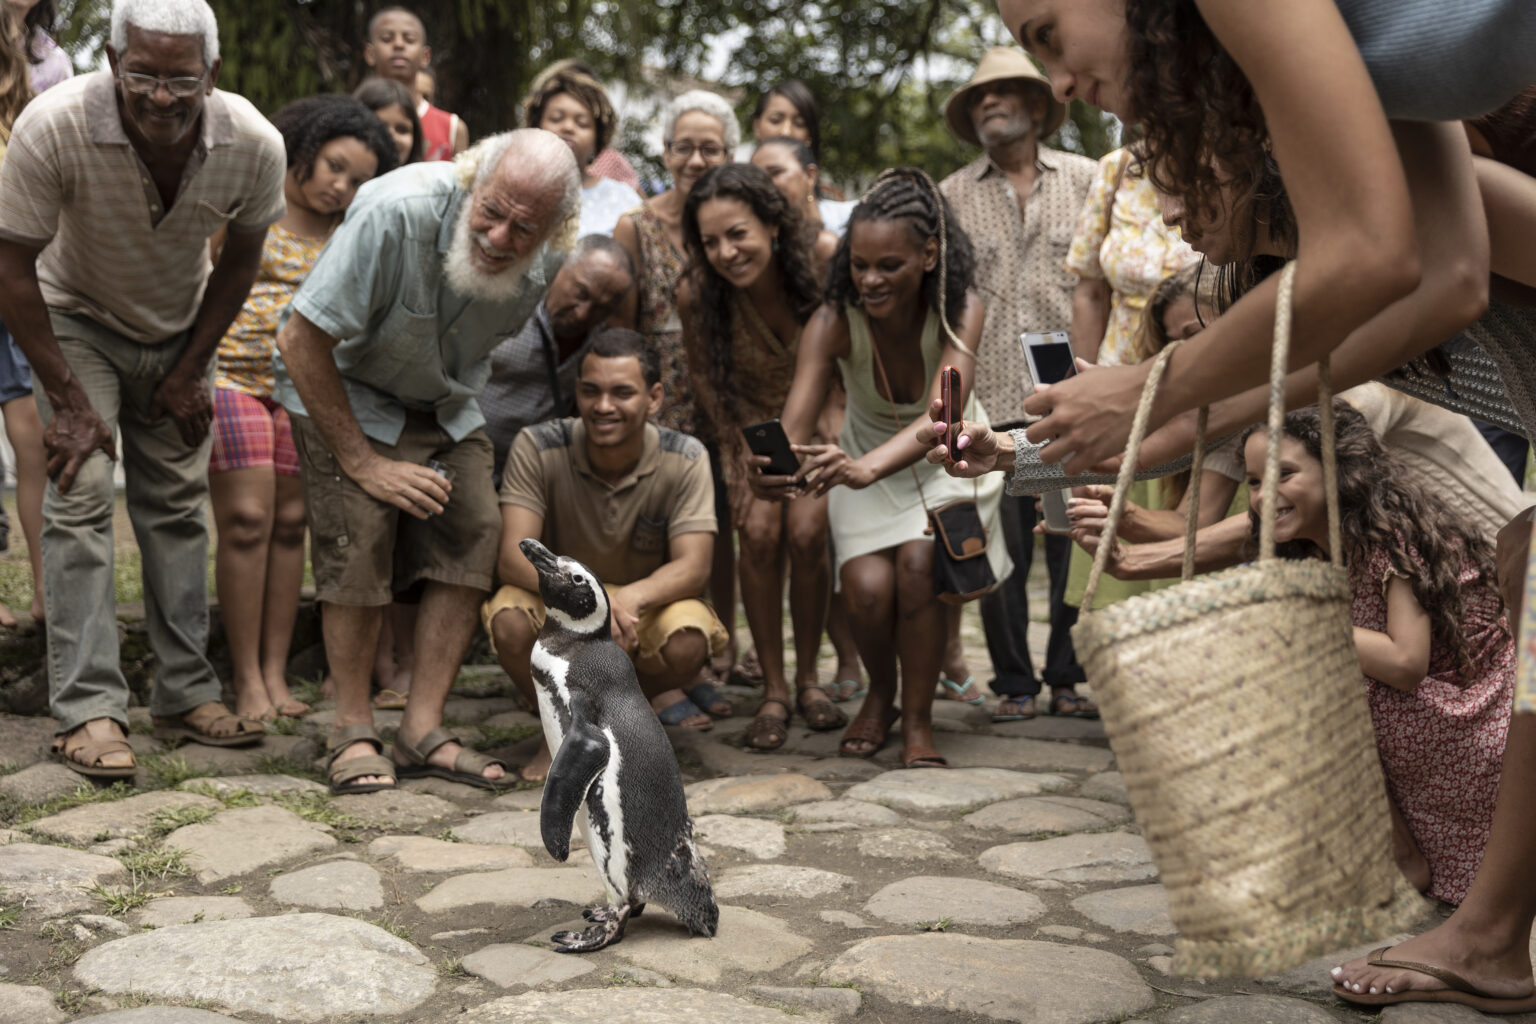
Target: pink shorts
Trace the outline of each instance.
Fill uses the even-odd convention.
[[[215,389],[215,414],[213,424],[210,472],[271,466],[278,475],[296,477],[300,474],[287,411],[270,397],[258,397],[222,387]]]

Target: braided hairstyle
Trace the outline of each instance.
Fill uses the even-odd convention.
[[[975,276],[976,263],[970,239],[960,226],[948,204],[929,175],[919,168],[905,167],[883,171],[855,206],[832,260],[826,290],[826,300],[835,307],[856,306],[861,302],[851,274],[850,247],[854,226],[865,221],[906,220],[919,246],[934,238],[939,244],[938,266],[924,275],[923,297],[928,306],[938,311],[942,327],[952,343],[967,353],[971,352],[956,333]]]
[[[721,277],[706,258],[698,221],[699,209],[711,199],[733,199],[745,204],[767,229],[779,228],[773,254],[787,302],[797,323],[803,326],[822,301],[821,290],[812,271],[814,235],[796,207],[788,202],[767,173],[754,165],[732,163],[709,170],[693,185],[684,204],[682,224],[686,248],[690,257],[688,272],[696,297],[695,326],[707,352],[708,365],[703,369],[713,391],[715,408],[707,411],[721,432],[740,425],[729,397],[741,384],[734,377],[732,333],[734,287]]]

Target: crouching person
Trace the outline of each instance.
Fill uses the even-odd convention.
[[[704,447],[696,438],[648,423],[663,401],[659,356],[636,331],[615,328],[596,335],[579,367],[576,394],[579,417],[547,422],[524,429],[513,442],[502,476],[499,575],[503,585],[481,612],[499,660],[528,702],[536,700],[529,659],[545,615],[536,572],[517,546],[523,538],[536,537],[553,552],[583,562],[603,581],[612,605],[612,638],[631,656],[642,688],[665,724],[679,724],[691,718],[693,706],[680,689],[693,681],[706,660],[726,647],[725,629],[702,597],[708,582],[716,530],[712,477]],[[546,744],[519,775],[538,782],[547,776],[551,755]]]

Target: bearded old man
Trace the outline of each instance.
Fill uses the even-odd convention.
[[[492,586],[501,519],[493,484],[493,450],[476,397],[490,375],[489,353],[532,315],[576,235],[581,178],[569,147],[551,132],[523,129],[488,137],[453,162],[412,164],[365,184],[295,298],[277,340],[276,397],[291,414],[308,514],[317,597],[322,604],[325,651],[336,686],[336,723],[328,743],[332,792],[362,792],[391,788],[398,777],[434,775],[494,790],[513,783],[504,763],[465,749],[441,723],[444,703],[477,624],[477,609]],[[391,756],[385,756],[368,697],[370,669],[385,608],[398,596],[418,600],[415,674]]]

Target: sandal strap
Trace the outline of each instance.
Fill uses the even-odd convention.
[[[64,757],[88,767],[110,767],[101,763],[102,758],[109,754],[126,752],[130,758],[130,764],[137,764],[133,749],[125,739],[90,739],[71,748],[66,742],[62,749]]]
[[[332,763],[328,777],[333,786],[342,786],[358,778],[370,776],[388,777],[393,781],[396,777],[395,766],[388,757],[376,754],[350,758],[344,761]]]
[[[446,743],[462,743],[452,730],[445,727],[440,727],[428,732],[415,745],[406,743],[397,735],[395,742],[396,748],[401,750],[413,763],[426,764],[431,754]]]
[[[1457,973],[1446,968],[1418,962],[1386,958],[1381,955],[1387,952],[1388,947],[1383,947],[1372,953],[1367,962],[1370,966],[1412,971],[1439,980],[1452,990],[1485,998],[1490,998]]]
[[[760,703],[758,710],[753,717],[762,717],[763,706],[769,703],[779,704],[786,711],[786,722],[789,715],[793,715],[793,709],[790,704],[781,699],[768,697],[763,699]]]
[[[487,767],[494,765],[500,766],[506,773],[511,774],[511,767],[506,761],[472,749],[466,746],[462,748],[454,762],[453,771],[473,775],[482,775]]]
[[[184,724],[197,732],[213,737],[234,736],[265,732],[265,726],[258,721],[240,716],[219,702],[207,702],[184,712],[179,716]],[[232,719],[237,723],[233,732],[225,733],[217,732],[215,728]]]
[[[355,742],[370,742],[381,755],[385,746],[373,723],[356,723],[354,724],[335,727],[327,737],[327,745],[328,763],[334,761],[336,755]]]

